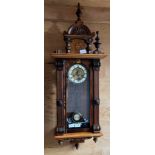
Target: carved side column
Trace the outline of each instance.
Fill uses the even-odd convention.
[[[87,50],[87,54],[89,54],[91,50],[92,43],[93,39],[91,38],[89,38],[85,41],[87,45],[86,50]]]
[[[93,74],[94,84],[93,89],[94,87],[93,94],[93,110],[94,108],[93,113],[93,117],[94,115],[93,122],[93,132],[98,132],[100,131],[99,118],[99,106],[100,102],[99,95],[99,74],[100,64],[100,60],[98,59],[94,59],[93,62]]]
[[[63,98],[64,90],[64,75],[63,77],[64,71],[63,73],[64,69],[64,60],[56,60],[57,77],[57,84],[56,82],[57,88],[57,102],[56,100],[57,108],[57,122],[56,133],[59,134],[63,134],[65,131],[65,118],[64,103],[64,96]]]
[[[65,50],[66,48],[66,53],[70,53],[71,51],[71,38],[64,36],[64,40],[66,44]]]

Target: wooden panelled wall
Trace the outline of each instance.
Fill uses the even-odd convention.
[[[109,28],[110,24],[109,23],[109,0],[49,0],[45,0],[45,155],[52,155],[50,154],[59,155],[65,155],[63,154],[72,155],[109,155],[109,141],[110,137],[109,132],[109,108],[110,110],[109,101],[109,56],[101,61],[100,78],[100,98],[101,102],[100,107],[100,123],[104,136],[100,138],[96,144],[92,140],[86,140],[85,143],[81,144],[79,150],[75,150],[75,149],[72,145],[64,144],[63,146],[59,146],[55,140],[53,139],[54,131],[56,124],[56,78],[55,69],[53,65],[48,63],[53,61],[50,57],[50,53],[57,49],[64,49],[65,45],[63,39],[63,31],[68,29],[68,28],[76,19],[75,12],[77,3],[80,2],[82,7],[82,13],[83,11],[82,19],[87,26],[93,31],[100,30],[100,36],[102,44],[101,48],[104,52],[109,53],[110,49],[109,48],[109,32],[110,34]]]

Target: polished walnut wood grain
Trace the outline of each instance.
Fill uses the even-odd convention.
[[[85,40],[75,39],[71,42],[71,47],[72,51],[76,51],[74,52],[78,54],[81,49],[86,49],[87,46],[86,45],[84,41]]]
[[[57,73],[56,71],[57,75],[57,122],[56,133],[57,133],[61,134],[65,132],[65,120],[64,109],[65,111],[64,104],[64,64],[63,60],[58,60],[60,61],[57,61],[56,65]]]
[[[75,133],[66,133],[62,135],[55,136],[54,138],[57,140],[69,139],[74,138],[87,138],[96,137],[100,137],[104,135],[100,132],[100,133],[85,132],[77,132]]]
[[[94,111],[93,109],[94,114],[92,115],[94,115],[93,120],[93,132],[98,132],[100,131],[99,118],[99,106],[100,102],[99,95],[99,72],[100,64],[100,60],[94,59],[93,62],[93,80],[94,78],[93,83],[94,81],[93,90],[93,107]]]
[[[57,59],[61,58],[62,60],[62,58],[67,59],[72,59],[76,58],[83,59],[102,59],[106,57],[108,55],[106,54],[78,54],[66,53],[68,54],[64,53],[59,53],[61,54],[57,53],[52,53],[51,56],[53,58],[59,58]]]

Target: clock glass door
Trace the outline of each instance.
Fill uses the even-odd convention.
[[[88,129],[90,126],[90,81],[89,72],[87,68],[84,65],[80,64],[74,64],[70,66],[67,73],[67,95],[66,100],[67,124],[67,130],[70,131],[78,131],[76,130],[82,131]]]

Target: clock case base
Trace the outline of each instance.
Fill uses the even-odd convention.
[[[68,141],[75,146],[76,149],[80,148],[79,147],[79,143],[84,143],[86,139],[90,139],[93,138],[93,141],[96,143],[99,137],[103,136],[104,135],[100,132],[98,133],[86,132],[78,132],[74,133],[66,133],[62,135],[59,135],[55,136],[55,138],[58,142],[60,146],[61,145],[66,141]]]

